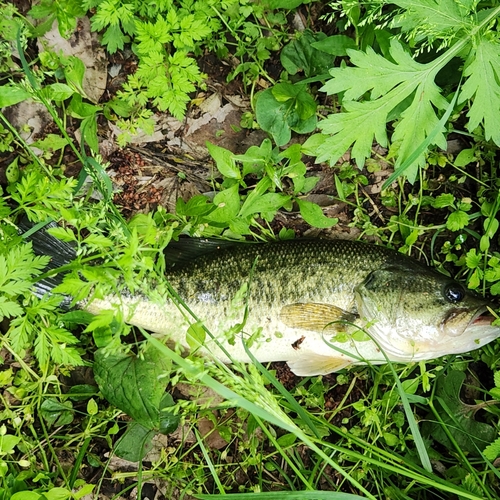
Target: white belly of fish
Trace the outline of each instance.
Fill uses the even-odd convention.
[[[286,361],[293,372],[300,376],[309,376],[325,374],[337,371],[350,365],[371,363],[376,364],[385,363],[386,359],[372,340],[335,342],[331,333],[324,334],[300,328],[292,328],[282,323],[277,315],[261,314],[257,310],[241,325],[243,314],[230,314],[222,318],[215,310],[212,317],[199,317],[209,334],[205,332],[203,344],[195,351],[200,354],[217,359],[225,363],[253,361],[249,353],[260,362]],[[109,299],[95,299],[81,307],[94,315],[104,310],[121,308],[125,322],[163,336],[169,341],[188,349],[196,340],[186,341],[190,325],[195,321],[187,315],[185,317],[178,308],[170,302],[166,304],[158,304],[151,301],[113,297]]]

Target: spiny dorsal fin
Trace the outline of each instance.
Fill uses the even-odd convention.
[[[293,328],[299,328],[322,333],[343,331],[345,327],[345,322],[352,322],[356,319],[355,315],[333,305],[318,303],[295,303],[284,306],[280,312],[280,320],[286,325]]]
[[[174,240],[170,241],[164,252],[167,264],[171,267],[179,267],[190,264],[196,259],[202,256],[216,252],[221,250],[239,245],[245,245],[252,244],[251,242],[223,240],[214,238],[181,238],[177,241]]]

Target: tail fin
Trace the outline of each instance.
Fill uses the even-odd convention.
[[[48,233],[46,229],[57,226],[56,222],[51,222],[37,229],[37,225],[31,223],[26,219],[22,219],[18,225],[19,232],[24,239],[32,243],[33,250],[36,255],[40,255],[49,256],[51,260],[45,269],[45,272],[55,269],[68,264],[76,258],[76,250],[71,244],[60,240]],[[33,292],[37,297],[41,297],[47,293],[51,293],[54,288],[61,283],[65,273],[60,273],[55,275],[44,278],[33,285]],[[65,297],[61,305],[67,309],[71,301],[71,297]]]

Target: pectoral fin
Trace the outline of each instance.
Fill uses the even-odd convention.
[[[283,306],[280,313],[280,320],[286,325],[293,328],[300,328],[321,333],[344,331],[344,326],[343,322],[352,322],[356,319],[355,315],[333,305],[318,303],[297,303]]]
[[[288,361],[287,364],[293,373],[298,376],[307,376],[324,375],[341,370],[352,364],[353,361],[351,359],[339,356],[325,356],[314,353],[305,353],[300,358],[292,361]]]

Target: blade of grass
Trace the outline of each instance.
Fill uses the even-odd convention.
[[[229,500],[233,499],[240,500],[365,500],[365,498],[354,494],[340,492],[318,491],[304,491],[298,492],[281,491],[277,492],[249,493],[242,493],[222,495],[217,495],[195,494],[194,497],[201,500],[205,499],[209,500],[213,499],[222,498]]]
[[[213,463],[208,453],[199,433],[197,429],[193,429],[198,445],[202,453],[214,480],[215,483],[220,493],[225,496],[225,490],[216,471]]]
[[[230,389],[216,380],[205,372],[200,372],[198,368],[144,331],[144,335],[154,347],[158,349],[180,367],[184,370],[185,374],[198,380],[232,403],[250,412],[254,415],[295,435],[306,445],[326,461],[340,474],[356,488],[372,500],[377,500],[360,483],[348,474],[317,445],[311,437],[307,435],[291,421],[287,415],[283,412],[277,413],[275,409],[268,408],[264,408],[240,395]]]

